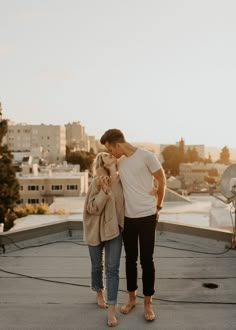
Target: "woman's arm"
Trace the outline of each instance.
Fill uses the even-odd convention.
[[[88,191],[86,199],[85,204],[86,211],[90,214],[99,215],[101,214],[106,204],[106,203],[110,196],[109,195],[110,191],[107,186],[107,185],[102,182],[101,184],[101,178],[100,180],[94,179],[91,184]]]

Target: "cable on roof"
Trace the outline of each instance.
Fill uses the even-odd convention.
[[[81,243],[76,241],[68,240],[59,240],[51,242],[44,243],[36,245],[25,246],[23,247],[17,244],[13,239],[6,235],[4,235],[4,239],[7,238],[17,249],[22,250],[30,248],[35,248],[52,244],[57,243],[71,243],[79,245],[85,246],[88,244],[84,243]],[[6,249],[4,244],[3,243],[4,248],[3,253],[6,253]],[[10,251],[13,252],[15,251]],[[9,251],[8,253],[10,253]]]
[[[203,254],[218,255],[224,254],[231,250],[234,250],[230,247],[223,251],[218,253],[208,252],[204,251],[200,251],[189,249],[179,248],[163,245],[158,244],[154,246],[160,247],[164,247],[170,249],[178,250],[183,251],[191,252]]]
[[[79,284],[68,282],[52,280],[47,279],[39,277],[32,276],[24,274],[13,272],[7,271],[1,268],[0,267],[0,271],[1,271],[8,274],[21,276],[22,277],[38,280],[48,282],[73,286],[90,288],[90,286],[88,285]],[[152,297],[153,300],[159,301],[172,303],[191,304],[210,304],[215,305],[213,304],[222,305],[236,305],[236,302],[222,302],[216,301],[218,302],[210,301],[191,301],[175,300],[165,299]],[[125,290],[120,289],[117,291],[127,293],[127,291]],[[137,295],[138,298],[143,298],[143,296],[141,295]]]

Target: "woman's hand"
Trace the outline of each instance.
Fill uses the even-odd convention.
[[[97,183],[98,187],[100,187],[106,194],[109,191],[110,187],[110,180],[109,176],[101,176],[97,177]]]

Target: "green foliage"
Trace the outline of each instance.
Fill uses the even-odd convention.
[[[9,210],[8,211],[5,215],[4,227],[4,231],[6,231],[10,229],[13,225],[14,224],[14,220],[18,219],[17,218],[17,215],[13,212]]]
[[[229,150],[227,146],[223,147],[220,153],[220,157],[218,161],[218,162],[222,164],[229,165],[230,163],[230,154]]]
[[[183,162],[185,157],[185,143],[183,138],[182,137],[179,143],[179,147],[180,161]]]
[[[172,175],[175,176],[179,174],[179,167],[181,160],[181,155],[179,151],[179,147],[178,147],[174,145],[169,145],[163,150],[162,155],[164,160],[163,164],[162,164],[165,171],[168,175]]]
[[[7,122],[6,120],[0,120],[0,143],[1,145],[4,136],[6,135],[8,127]]]
[[[41,204],[36,204],[35,207],[35,214],[49,214],[50,212],[49,207],[47,203],[39,203]]]
[[[13,156],[11,154],[6,145],[2,145],[2,140],[7,131],[7,121],[3,119],[0,123],[0,184],[0,222],[5,222],[6,217],[16,204],[20,197],[19,192],[19,183],[16,178],[15,169],[12,163]]]
[[[53,211],[53,214],[60,215],[65,215],[66,214],[64,209],[57,209]]]
[[[204,159],[204,163],[207,164],[208,163],[209,164],[213,162],[212,159],[211,155],[209,154],[208,153],[208,158]]]
[[[165,148],[162,153],[163,159],[163,167],[167,175],[171,175],[175,176],[179,174],[179,165],[184,162],[187,163],[202,162],[206,164],[208,163],[212,163],[212,159],[210,153],[206,159],[202,159],[199,155],[195,147],[189,148],[184,152],[185,147],[183,138],[181,139],[178,145],[170,145]],[[230,156],[229,149],[225,146],[221,151],[219,160],[215,163],[219,163],[223,164],[228,165],[230,164]],[[212,176],[212,174],[209,175]],[[212,181],[212,179],[209,180]]]
[[[198,162],[200,161],[200,158],[198,153],[195,147],[191,148],[188,148],[186,154],[185,152],[184,158],[185,162],[189,163]]]
[[[41,204],[26,204],[23,206],[15,206],[13,210],[17,217],[18,218],[24,217],[31,214],[48,214],[50,213],[49,209],[48,204],[44,203],[39,203]]]
[[[66,159],[66,161],[70,164],[79,164],[80,166],[80,170],[82,171],[89,170],[92,164],[96,154],[83,151],[74,151],[74,152],[67,148]]]
[[[51,212],[47,203],[41,203],[39,204],[26,204],[22,206],[19,205],[14,207],[12,211],[9,210],[6,215],[5,218],[4,231],[7,231],[14,226],[14,221],[20,218],[25,217],[29,215],[36,214],[40,215],[47,214],[53,214],[62,215],[66,213],[63,209],[59,209],[52,211]]]

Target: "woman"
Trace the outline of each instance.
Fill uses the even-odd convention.
[[[120,259],[122,247],[122,238],[121,233],[124,223],[124,202],[122,189],[117,170],[117,159],[106,153],[101,151],[97,156],[94,162],[94,177],[89,187],[85,202],[83,215],[84,231],[84,236],[85,240],[88,245],[91,262],[92,289],[97,292],[96,298],[98,306],[102,308],[108,308],[107,317],[107,323],[109,327],[118,325],[115,311],[117,300],[119,281],[119,273]],[[104,251],[105,253],[105,267],[107,295],[107,301],[105,301],[104,290]]]

